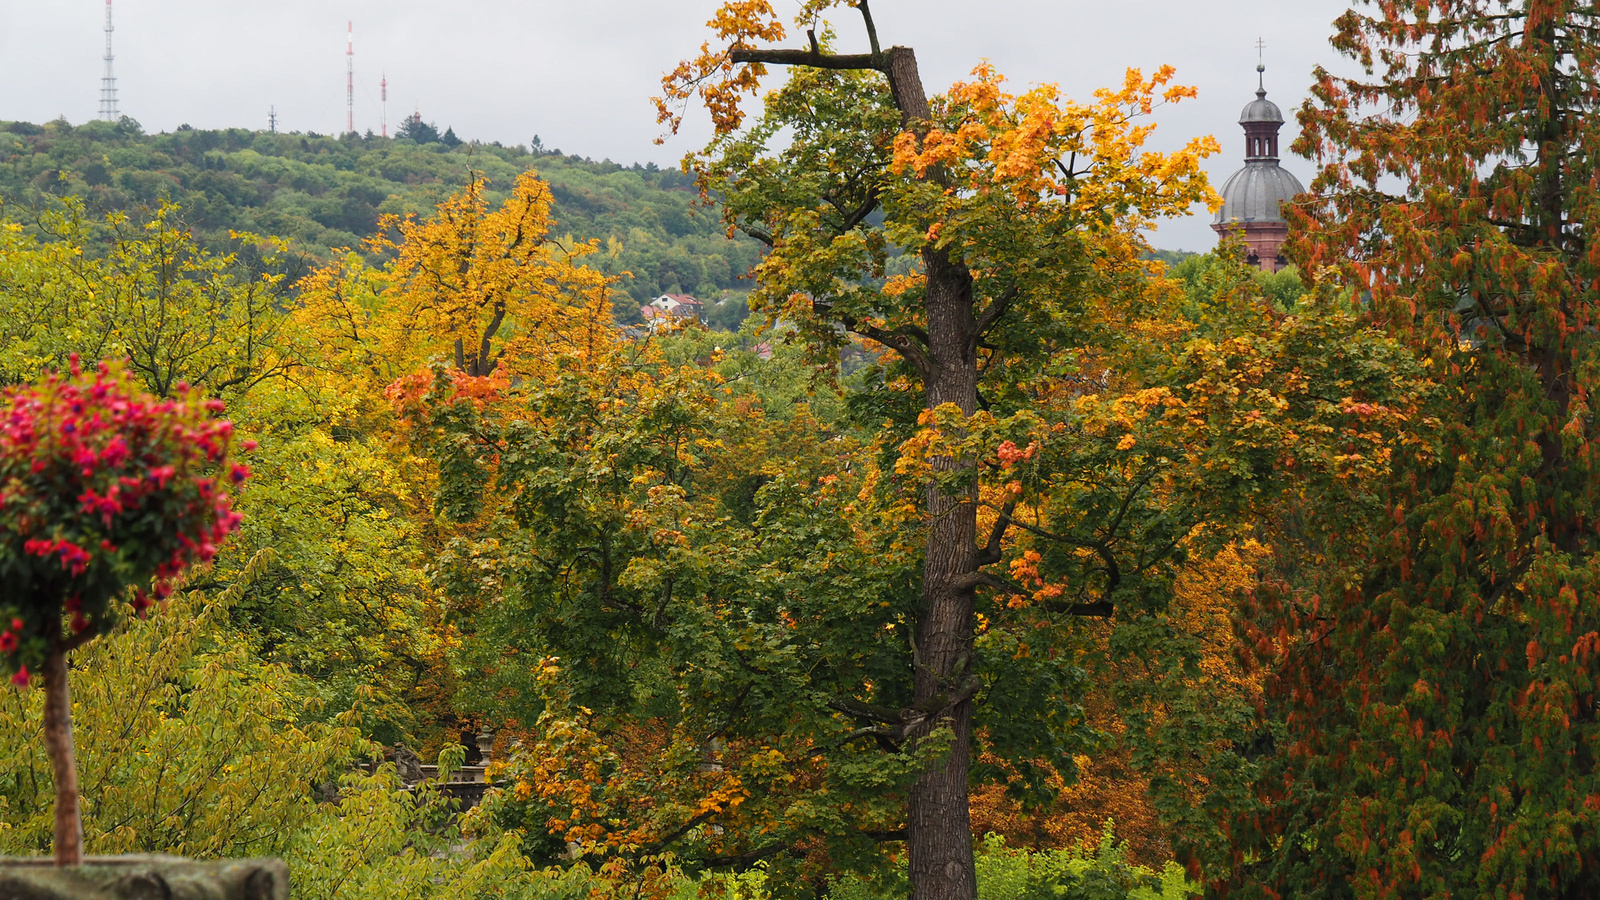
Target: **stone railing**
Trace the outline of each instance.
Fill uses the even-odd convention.
[[[253,859],[204,862],[175,857],[147,856],[85,857],[83,866],[57,868],[51,858],[0,859],[0,898],[7,900],[287,900],[290,891],[288,866],[279,859]]]
[[[475,741],[481,757],[481,764],[463,766],[453,772],[450,780],[438,786],[442,791],[460,800],[462,811],[472,808],[480,802],[489,784],[487,769],[492,759],[493,734],[479,734]],[[439,770],[437,765],[420,764],[411,753],[410,760],[405,762],[396,758],[398,773],[409,789],[424,781],[437,781]],[[367,765],[369,771],[375,770],[376,763]]]

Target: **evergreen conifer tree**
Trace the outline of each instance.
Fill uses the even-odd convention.
[[[1600,717],[1596,713],[1596,678],[1600,671],[1600,572],[1594,514],[1600,479],[1589,393],[1599,363],[1600,254],[1587,231],[1600,214],[1596,97],[1600,97],[1600,12],[1590,3],[1531,0],[1490,4],[1453,0],[1423,4],[1375,0],[1340,17],[1333,45],[1365,68],[1365,77],[1338,78],[1320,69],[1297,149],[1322,161],[1312,201],[1298,210],[1300,258],[1328,291],[1355,291],[1372,323],[1408,344],[1437,381],[1432,416],[1419,417],[1413,446],[1395,445],[1395,474],[1371,485],[1376,514],[1361,527],[1308,535],[1325,561],[1313,583],[1260,592],[1260,608],[1247,612],[1248,634],[1273,670],[1269,707],[1285,726],[1257,785],[1261,807],[1231,812],[1235,867],[1226,896],[1579,897],[1600,892]]]

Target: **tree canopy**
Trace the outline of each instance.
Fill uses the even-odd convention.
[[[137,618],[138,584],[24,615],[0,593],[0,654],[13,666],[103,624],[107,638],[77,651],[89,851],[281,852],[313,897],[868,898],[1183,897],[1570,897],[1594,894],[1596,854],[1594,424],[1587,393],[1595,363],[1595,13],[1578,3],[1368,2],[1340,18],[1334,40],[1361,74],[1319,72],[1298,149],[1323,165],[1310,193],[1290,204],[1292,270],[1259,272],[1230,243],[1207,255],[1161,254],[1143,237],[1154,222],[1215,201],[1201,168],[1214,140],[1153,138],[1163,107],[1194,95],[1170,68],[1122,73],[1086,100],[1047,85],[1012,86],[989,64],[936,91],[865,0],[807,0],[791,26],[762,0],[721,5],[705,46],[664,77],[659,113],[670,131],[695,103],[712,117],[712,139],[673,173],[466,141],[415,117],[398,139],[194,131],[144,136],[134,122],[0,127],[0,380],[27,409],[44,371],[109,356],[123,413],[226,403],[237,437],[196,429],[182,462],[124,458],[103,433],[47,416],[72,466],[17,456],[0,493],[0,563],[51,596],[131,545],[100,534],[183,469],[205,488],[171,503],[222,503],[205,442],[256,441],[225,547],[183,546],[203,567],[170,582],[169,617]],[[0,851],[41,849],[52,810],[28,735],[43,720],[43,698],[13,690],[0,703]],[[492,734],[492,789],[463,817],[432,783],[381,761],[419,751],[447,772],[478,757],[476,734]],[[633,315],[661,292],[698,292],[707,318]],[[28,507],[29,479],[71,483],[55,507]],[[27,444],[15,409],[0,444]]]
[[[82,198],[93,221],[110,212],[134,214],[169,203],[179,206],[181,220],[210,250],[227,247],[231,231],[284,238],[293,254],[314,265],[339,248],[361,249],[385,215],[423,214],[479,177],[492,204],[506,199],[520,174],[536,166],[551,193],[550,201],[563,230],[553,236],[602,244],[590,267],[621,279],[617,287],[632,298],[634,309],[665,292],[690,293],[711,304],[728,292],[736,301],[749,286],[743,279],[760,256],[757,242],[725,235],[714,214],[695,210],[691,178],[678,170],[591,160],[552,149],[416,140],[400,133],[394,138],[184,128],[150,136],[133,127],[95,121],[74,126],[61,119],[40,125],[18,122],[0,124],[0,198],[28,209],[47,197],[65,195]],[[623,321],[637,320],[628,304],[617,304]]]

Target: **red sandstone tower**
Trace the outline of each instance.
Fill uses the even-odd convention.
[[[1278,105],[1267,100],[1264,85],[1264,65],[1257,66],[1262,82],[1255,99],[1244,108],[1240,121],[1246,136],[1245,166],[1230,177],[1221,191],[1224,202],[1211,227],[1220,235],[1239,234],[1246,245],[1249,263],[1274,273],[1288,264],[1280,252],[1287,234],[1287,224],[1279,207],[1305,190],[1297,178],[1279,165],[1278,135],[1284,120]]]

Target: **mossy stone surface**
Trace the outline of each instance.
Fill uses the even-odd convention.
[[[280,859],[200,861],[164,856],[87,857],[83,866],[58,868],[48,859],[0,858],[0,900],[289,900],[288,866]]]

